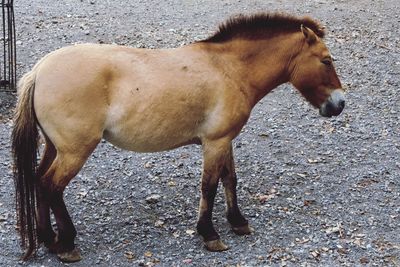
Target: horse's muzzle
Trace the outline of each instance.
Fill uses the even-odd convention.
[[[330,96],[321,106],[319,110],[321,116],[328,117],[336,116],[340,114],[344,108],[345,106],[345,99],[344,95],[343,90],[339,89],[337,89],[332,92]]]

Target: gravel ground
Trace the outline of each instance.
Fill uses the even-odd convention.
[[[201,39],[213,32],[218,24],[232,14],[279,10],[301,15],[309,15],[322,21],[327,28],[327,43],[336,59],[337,70],[343,84],[348,87],[346,108],[343,114],[334,119],[323,119],[288,85],[282,86],[263,99],[255,109],[249,122],[235,141],[235,151],[239,181],[239,202],[255,231],[251,236],[240,237],[231,233],[224,217],[223,193],[217,195],[214,220],[221,237],[232,249],[222,253],[207,253],[195,231],[201,164],[200,147],[190,146],[163,153],[141,154],[124,151],[102,142],[78,176],[67,189],[65,197],[78,231],[77,243],[85,259],[71,266],[337,266],[400,266],[400,190],[399,169],[400,131],[399,122],[400,50],[399,1],[331,0],[305,1],[238,1],[228,0],[156,1],[140,0],[130,1],[90,0],[38,1],[15,0],[18,40],[18,67],[20,74],[31,68],[38,59],[54,49],[77,42],[114,43],[153,48],[175,47]],[[19,240],[15,230],[14,201],[10,154],[10,111],[14,104],[14,96],[2,93],[0,97],[0,159],[0,242],[0,266],[66,266],[41,248],[36,258],[26,263],[20,262]]]

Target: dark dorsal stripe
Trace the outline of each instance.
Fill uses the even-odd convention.
[[[231,40],[236,38],[251,39],[261,39],[278,34],[290,32],[300,31],[301,24],[313,30],[317,36],[323,38],[325,33],[322,26],[316,21],[308,17],[302,17],[302,18],[282,13],[259,13],[261,14],[249,15],[242,15],[242,14],[232,17],[222,24],[219,27],[218,31],[213,35],[202,41],[207,42],[219,43]]]

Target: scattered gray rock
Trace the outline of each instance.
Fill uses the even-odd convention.
[[[152,195],[151,195],[147,197],[146,197],[145,201],[149,204],[155,204],[159,202],[161,198],[161,196],[156,194]]]

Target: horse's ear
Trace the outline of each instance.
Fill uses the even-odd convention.
[[[301,31],[304,35],[308,44],[312,44],[313,43],[317,40],[317,36],[315,34],[311,29],[307,27],[302,24],[301,27]]]

